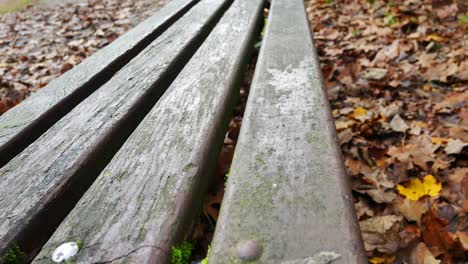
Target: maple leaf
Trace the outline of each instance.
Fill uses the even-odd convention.
[[[441,190],[442,184],[437,182],[434,176],[429,174],[425,176],[422,183],[418,178],[412,179],[407,187],[401,186],[403,185],[398,185],[397,188],[400,194],[411,200],[416,201],[420,198],[424,196],[428,195],[432,197],[437,196]]]

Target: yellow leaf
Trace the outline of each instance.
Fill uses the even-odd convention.
[[[396,256],[383,256],[381,257],[373,257],[369,259],[369,262],[373,264],[389,264],[393,263],[396,258]]]
[[[413,121],[412,124],[419,127],[423,128],[427,128],[428,126],[428,124],[424,122],[420,121]]]
[[[351,115],[354,117],[359,117],[368,115],[367,114],[367,110],[365,108],[359,107],[355,109],[354,109]]]
[[[401,186],[403,185],[398,185],[397,188],[400,194],[408,198],[408,199],[416,201],[423,196],[428,195],[432,197],[438,195],[442,187],[442,184],[437,182],[434,176],[430,175],[426,175],[422,183],[418,178],[412,179],[407,187]]]
[[[407,187],[400,185],[397,186],[399,193],[411,200],[417,201],[416,200],[425,195],[424,191],[424,187],[419,179],[415,178],[417,179],[412,179]]]
[[[432,137],[431,139],[433,144],[440,145],[448,143],[449,138],[448,140],[448,138],[438,137]]]
[[[439,42],[440,41],[444,41],[444,38],[436,34],[431,34],[426,37],[426,41],[435,41]]]
[[[339,116],[340,112],[338,109],[336,109],[332,111],[332,115],[335,117]]]
[[[380,257],[374,257],[370,259],[369,258],[369,262],[373,264],[381,264],[385,263],[385,259]]]
[[[424,183],[423,181],[424,189],[426,194],[432,197],[437,196],[441,190],[442,186],[442,184],[437,182],[436,178],[432,175],[429,174],[424,177]]]
[[[345,121],[344,121],[339,120],[335,121],[335,126],[338,131],[341,130],[345,129],[353,125],[354,123],[355,125],[355,122],[351,120]]]

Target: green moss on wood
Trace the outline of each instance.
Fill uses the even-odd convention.
[[[78,239],[76,242],[79,249],[81,250],[83,248],[84,242],[82,239]]]
[[[189,264],[190,262],[190,258],[193,247],[193,246],[190,242],[184,241],[183,244],[177,247],[173,247],[172,249],[171,256],[171,263],[174,264]]]
[[[0,263],[5,264],[18,264],[27,263],[27,259],[28,259],[27,255],[22,251],[18,245],[14,244],[7,251],[7,253],[2,257],[0,257]]]
[[[183,172],[186,173],[192,170],[192,169],[196,167],[196,165],[192,163],[190,163],[183,168]]]

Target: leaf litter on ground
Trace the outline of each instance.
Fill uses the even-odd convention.
[[[466,1],[428,0],[391,1],[371,0],[307,0],[306,5],[338,134],[348,174],[352,185],[356,208],[366,249],[370,263],[402,263],[417,264],[440,263],[467,263],[468,200],[468,44],[468,24],[466,20],[468,9]]]
[[[468,113],[467,6],[463,1],[439,1],[306,0],[307,10],[319,55],[348,174],[351,179],[356,208],[370,263],[465,263],[468,246],[468,158]],[[140,21],[151,14],[155,7],[164,4],[164,0],[91,0],[44,9],[30,7],[21,11],[0,16],[0,115],[116,38]],[[248,89],[244,87],[241,91],[241,100],[231,121],[223,149],[219,155],[215,180],[205,200],[203,212],[206,221],[199,221],[191,238],[206,252],[212,236],[224,190],[223,179],[227,173],[242,119]]]
[[[32,93],[44,87],[51,81],[72,68],[83,60],[108,44],[147,17],[167,2],[167,0],[88,0],[58,4],[51,6],[35,6],[31,5],[20,11],[0,15],[0,115],[22,101]]]

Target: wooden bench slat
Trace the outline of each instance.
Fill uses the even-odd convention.
[[[46,244],[33,263],[48,263],[52,252],[60,244],[69,241],[85,241],[82,248],[73,263],[106,263],[110,260],[117,259],[123,263],[169,263],[170,251],[174,244],[180,242],[199,211],[205,188],[213,172],[217,155],[223,142],[224,133],[237,92],[235,87],[246,62],[262,20],[263,0],[236,0],[228,10],[207,39],[181,73],[104,170],[88,191]]]
[[[8,247],[16,243],[25,251],[29,252],[43,244],[106,165],[143,118],[151,109],[196,50],[229,5],[230,0],[202,0],[123,68],[116,75],[59,121],[31,145],[0,169],[0,256],[5,253]]]
[[[261,263],[280,263],[297,260],[289,263],[308,263],[315,257],[337,254],[341,257],[332,263],[367,263],[363,250],[351,195],[336,138],[336,134],[322,80],[320,66],[312,40],[302,0],[274,0],[272,5],[261,50],[230,174],[214,237],[209,263],[241,263],[242,259],[257,259]],[[262,253],[258,258],[259,248]]]
[[[174,0],[158,12],[119,38],[52,82],[17,106],[0,116],[0,167],[4,165],[41,135],[57,121],[66,114],[85,98],[108,80],[122,67],[192,7],[198,0]]]

